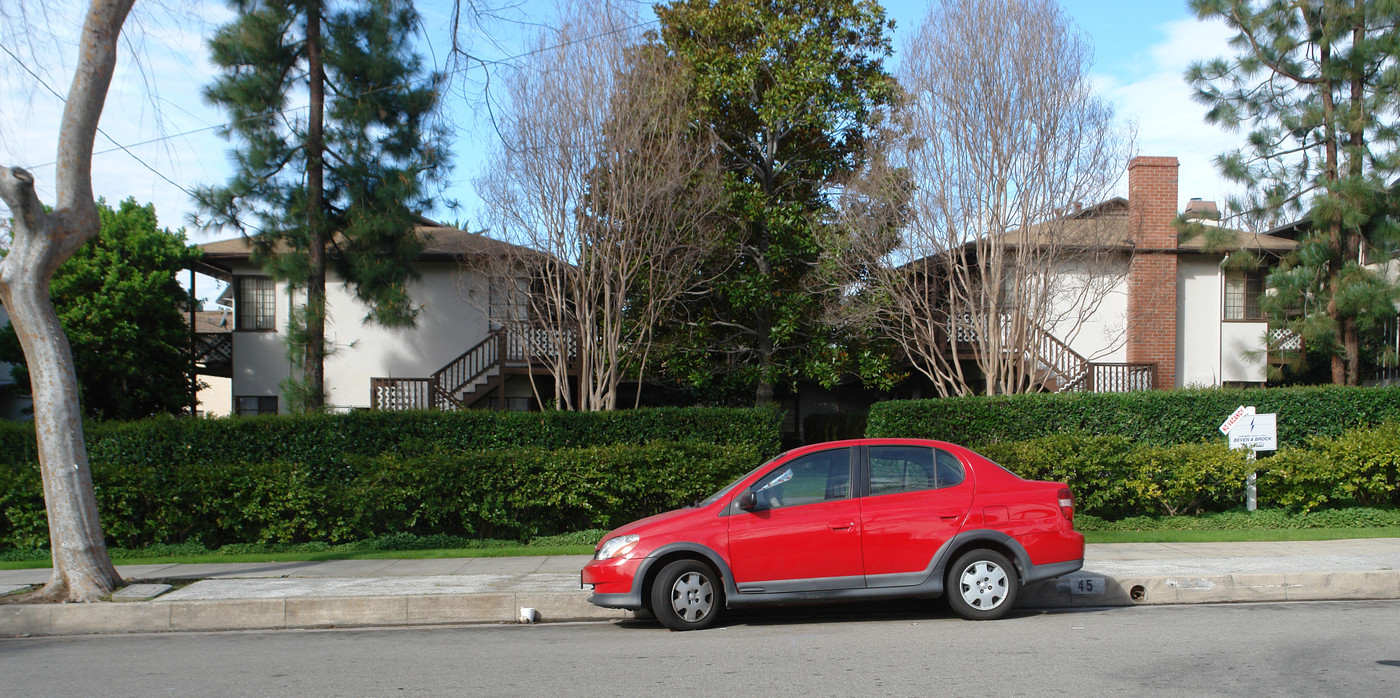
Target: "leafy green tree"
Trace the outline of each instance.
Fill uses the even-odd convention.
[[[1400,171],[1395,100],[1400,84],[1399,4],[1385,0],[1192,0],[1192,7],[1202,19],[1221,18],[1237,33],[1231,42],[1237,55],[1194,65],[1186,76],[1208,108],[1207,121],[1229,127],[1250,126],[1246,146],[1216,159],[1222,174],[1247,186],[1247,194],[1226,203],[1230,215],[1248,218],[1262,213],[1295,218],[1306,214],[1309,223],[1296,251],[1269,275],[1268,283],[1275,291],[1261,301],[1272,317],[1302,335],[1310,348],[1330,357],[1332,383],[1357,385],[1367,336],[1375,337],[1395,316],[1396,287],[1366,263],[1388,259],[1400,241],[1395,219],[1397,196],[1390,183]],[[1230,264],[1248,266],[1256,260],[1232,259]]]
[[[832,382],[854,356],[821,318],[836,293],[817,273],[824,239],[829,239],[836,219],[832,198],[836,188],[863,165],[876,120],[895,97],[897,86],[882,64],[891,52],[890,35],[893,25],[873,0],[834,0],[818,3],[795,0],[676,0],[657,6],[662,41],[671,54],[691,67],[702,127],[716,136],[726,177],[724,208],[728,237],[723,253],[712,262],[720,280],[670,329],[673,349],[663,361],[667,373],[684,384],[706,386],[712,396],[732,400],[751,389],[754,404],[771,403],[776,385],[804,376]]]
[[[91,418],[129,420],[163,413],[180,414],[189,403],[192,389],[188,371],[189,328],[185,312],[190,308],[190,297],[176,277],[200,256],[197,249],[187,246],[184,232],[158,228],[154,207],[128,198],[115,210],[99,199],[98,212],[101,228],[97,237],[81,247],[56,270],[49,289],[61,324],[71,346],[84,414]],[[29,376],[15,329],[7,323],[0,335],[0,360],[14,364],[12,371],[17,386],[28,386]]]
[[[236,226],[254,243],[254,258],[272,275],[305,292],[305,304],[295,311],[288,331],[289,353],[302,368],[302,378],[282,384],[292,407],[313,410],[323,406],[327,268],[333,269],[369,308],[368,319],[390,326],[413,324],[416,315],[405,285],[417,276],[410,264],[423,248],[414,232],[415,212],[430,205],[429,187],[444,175],[448,165],[445,131],[431,121],[438,100],[437,75],[426,75],[410,41],[420,22],[409,0],[354,0],[333,5],[322,1],[229,0],[239,16],[210,39],[211,59],[223,72],[205,91],[206,99],[228,111],[231,122],[224,135],[241,146],[233,155],[235,171],[226,185],[202,188],[196,196],[214,224]],[[305,111],[296,101],[308,99]]]

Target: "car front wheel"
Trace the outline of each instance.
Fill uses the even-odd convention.
[[[1017,572],[1011,562],[1001,554],[991,550],[977,549],[960,556],[950,569],[946,591],[949,604],[954,612],[965,619],[974,620],[993,620],[1005,616],[1014,605],[1020,586]]]
[[[670,629],[679,631],[703,629],[712,626],[720,614],[723,604],[723,588],[720,579],[710,567],[695,560],[678,560],[667,565],[662,569],[651,589],[651,609],[657,620]]]

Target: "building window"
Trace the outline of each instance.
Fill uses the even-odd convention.
[[[529,279],[524,277],[492,278],[489,288],[490,301],[489,320],[494,324],[503,326],[512,323],[524,321],[528,317],[529,291]]]
[[[243,331],[275,331],[276,298],[274,281],[268,276],[239,276],[235,278],[236,288],[235,304],[236,316],[236,329]]]
[[[1224,308],[1223,320],[1263,320],[1264,316],[1259,305],[1259,299],[1263,294],[1264,286],[1263,273],[1259,271],[1250,272],[1236,271],[1228,271],[1225,277]]]
[[[236,415],[241,416],[254,416],[278,413],[278,398],[274,396],[241,396],[236,398]]]

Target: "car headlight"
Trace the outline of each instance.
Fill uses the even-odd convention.
[[[622,555],[632,550],[640,539],[640,535],[630,534],[611,538],[604,542],[595,555],[595,560],[603,560]]]

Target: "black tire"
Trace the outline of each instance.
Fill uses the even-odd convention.
[[[945,590],[949,605],[956,614],[967,620],[994,620],[1005,616],[1014,605],[1019,592],[1020,582],[1015,566],[1002,554],[987,549],[977,549],[961,555],[949,569]]]
[[[686,559],[672,562],[665,566],[656,578],[650,590],[651,609],[657,620],[670,629],[680,631],[704,629],[713,625],[721,614],[723,607],[724,592],[720,577],[707,565],[695,560]]]

